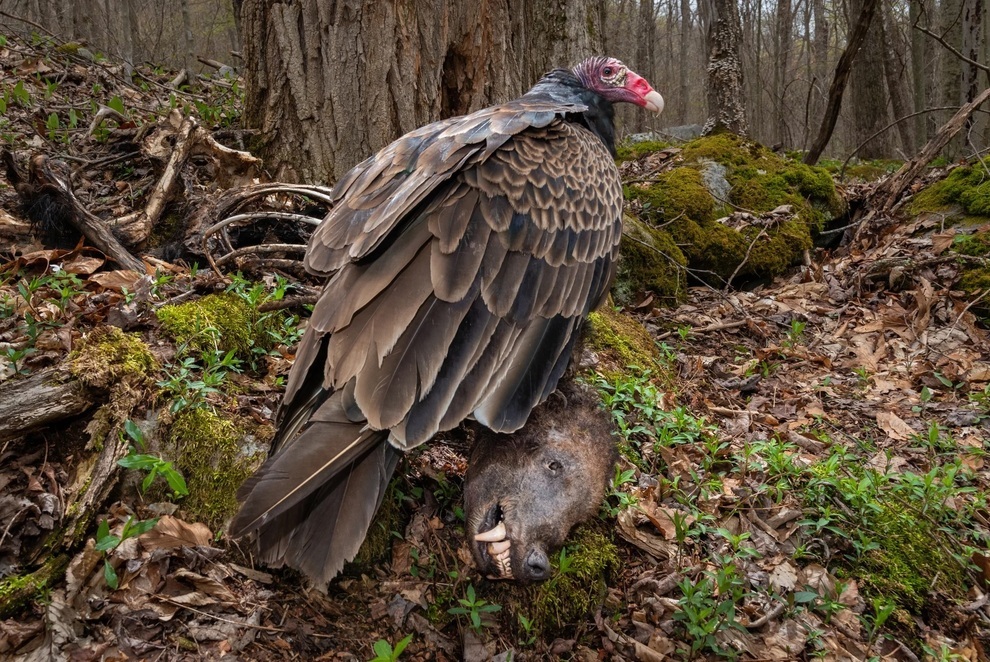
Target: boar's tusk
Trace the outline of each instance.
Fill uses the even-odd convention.
[[[488,548],[489,552],[494,555],[496,554],[500,554],[508,550],[511,546],[511,541],[507,540],[503,540],[497,542],[489,543]]]
[[[474,540],[482,542],[496,542],[504,540],[507,534],[504,522],[500,522],[489,531],[479,533],[475,535]]]

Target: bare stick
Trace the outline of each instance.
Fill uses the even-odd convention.
[[[971,102],[960,108],[952,118],[940,128],[936,135],[926,144],[915,158],[904,164],[900,170],[878,188],[876,194],[878,198],[883,197],[882,211],[887,212],[892,208],[904,191],[920,174],[927,167],[928,163],[938,155],[945,146],[963,127],[970,116],[976,109],[990,98],[990,87],[982,92]]]

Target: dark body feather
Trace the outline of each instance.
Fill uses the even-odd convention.
[[[566,367],[584,317],[604,299],[615,269],[621,233],[622,190],[613,158],[612,107],[607,100],[583,88],[570,71],[553,71],[522,98],[466,116],[434,123],[407,134],[349,172],[335,187],[336,206],[312,237],[305,260],[309,271],[329,277],[300,346],[277,421],[279,430],[271,458],[242,489],[243,507],[230,527],[233,535],[253,534],[261,561],[298,568],[322,586],[356,553],[395,466],[398,454],[471,417],[497,432],[514,432],[554,389]]]

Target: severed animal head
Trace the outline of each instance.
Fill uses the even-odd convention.
[[[515,580],[526,583],[546,580],[550,573],[549,556],[563,544],[571,528],[594,515],[597,511],[618,457],[607,414],[600,407],[598,398],[590,388],[568,382],[545,403],[535,410],[524,428],[510,436],[481,430],[471,454],[465,488],[468,539],[479,570],[489,577]]]

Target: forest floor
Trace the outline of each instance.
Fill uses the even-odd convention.
[[[963,266],[951,248],[960,237],[985,233],[990,225],[951,226],[937,213],[881,219],[839,249],[814,251],[810,264],[751,289],[730,291],[695,285],[677,308],[654,308],[650,301],[622,312],[653,334],[655,361],[639,369],[605,370],[607,359],[588,349],[581,357],[580,377],[597,387],[615,420],[624,458],[598,518],[580,528],[555,560],[556,576],[539,587],[520,587],[478,576],[463,538],[461,488],[469,445],[458,433],[404,460],[363,553],[324,593],[307,588],[298,574],[255,566],[223,532],[232,489],[264,447],[313,288],[287,260],[231,259],[222,275],[178,257],[188,218],[212,215],[224,189],[244,181],[203,138],[203,155],[182,163],[181,193],[170,193],[142,273],[121,269],[76,235],[37,237],[19,196],[30,195],[23,183],[0,191],[0,392],[81,383],[80,410],[16,435],[16,421],[0,421],[0,660],[403,660],[508,659],[983,660],[990,636],[986,443],[990,426],[990,338],[981,301],[954,288]],[[145,209],[182,134],[172,110],[194,113],[215,139],[239,150],[249,135],[234,128],[239,90],[230,76],[197,81],[194,93],[173,82],[174,74],[145,69],[128,85],[122,67],[48,42],[9,40],[0,47],[4,84],[2,137],[18,167],[36,153],[64,159],[77,199],[100,218],[127,218]],[[224,307],[191,331],[166,312],[205,301]],[[248,337],[230,340],[222,317],[243,321]],[[207,446],[198,464],[170,446]],[[853,188],[862,201],[869,184]]]

